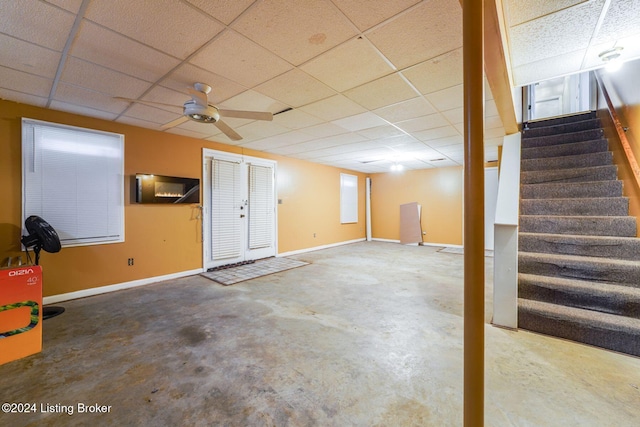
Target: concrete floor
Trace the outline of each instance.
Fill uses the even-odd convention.
[[[406,246],[380,242],[365,242],[294,256],[313,264],[226,287],[198,275],[65,303],[66,313],[44,323],[44,352],[0,367],[0,394],[2,402],[35,402],[38,414],[0,414],[0,425],[48,425],[343,426],[462,426],[463,256],[436,252],[438,248]],[[640,359],[522,331],[510,331],[486,325],[486,426],[637,426],[640,419]],[[486,319],[490,322],[492,258],[487,258]],[[77,413],[78,404],[112,406],[105,414]],[[73,407],[73,415],[56,412],[56,404]],[[48,407],[55,412],[42,413]]]

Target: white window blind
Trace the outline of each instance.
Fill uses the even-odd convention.
[[[269,167],[250,164],[249,167],[249,249],[256,249],[270,246],[273,241],[274,206],[273,191],[273,168]]]
[[[211,168],[212,190],[211,204],[212,220],[211,229],[212,237],[211,247],[212,261],[240,256],[242,251],[241,240],[241,226],[240,211],[237,205],[241,193],[240,163],[217,159],[213,159]]]
[[[32,215],[38,215],[51,224],[58,234],[63,246],[120,242],[124,241],[124,135],[96,131],[27,119],[22,120],[23,191],[23,220]]]

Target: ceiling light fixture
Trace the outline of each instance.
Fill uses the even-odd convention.
[[[217,110],[214,106],[209,105],[206,107],[197,104],[193,101],[189,101],[184,104],[184,115],[190,119],[197,122],[204,123],[214,123],[219,120],[220,116]]]
[[[391,165],[391,171],[398,172],[404,170],[404,166],[398,163],[395,163]]]
[[[620,69],[622,65],[622,61],[620,60],[621,52],[624,48],[620,46],[603,51],[598,55],[605,64],[605,69],[609,72],[614,72]]]

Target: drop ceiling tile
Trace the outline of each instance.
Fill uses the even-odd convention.
[[[558,56],[554,56],[531,63],[519,66],[513,68],[514,87],[523,86],[535,83],[562,75],[574,74],[580,70],[581,65],[584,55],[584,50],[579,50]]]
[[[159,124],[140,119],[126,116],[120,116],[115,120],[116,122],[130,125],[155,130],[162,131],[162,130]]]
[[[459,124],[455,124],[454,126],[458,133],[460,135],[464,136],[464,123],[457,123]]]
[[[294,65],[298,65],[357,35],[356,30],[346,17],[328,0],[300,0],[294,2],[274,1],[257,3],[237,20],[232,26],[236,30]]]
[[[77,86],[71,85],[60,82],[54,95],[54,100],[70,104],[81,106],[91,106],[91,108],[115,114],[119,114],[129,106],[128,102],[114,99],[112,96],[99,92]]]
[[[254,90],[258,91],[295,108],[304,105],[335,95],[335,91],[329,87],[304,72],[297,69],[293,69],[254,88]]]
[[[337,91],[342,92],[394,72],[394,70],[371,44],[367,39],[361,37],[357,37],[338,46],[302,65],[300,69],[311,75]]]
[[[601,27],[595,38],[594,43],[599,44],[609,42],[613,42],[619,39],[628,37],[640,34],[640,3],[636,0],[612,0],[611,3]]]
[[[387,147],[394,147],[403,146],[409,144],[413,144],[417,142],[416,138],[409,135],[403,134],[405,135],[400,135],[392,137],[378,139],[374,141],[379,145],[383,145]],[[420,143],[421,146],[425,146],[424,145]]]
[[[413,136],[422,141],[428,141],[454,136],[460,136],[459,132],[457,131],[455,127],[448,125],[450,126],[445,126],[431,129],[414,132],[412,134]]]
[[[55,5],[70,12],[74,13],[78,12],[82,4],[83,0],[46,0],[47,2]]]
[[[207,134],[191,130],[192,129],[186,129],[182,127],[172,127],[174,128],[167,129],[166,132],[179,135],[200,139],[202,139],[207,136]],[[222,141],[214,137],[210,140],[217,142],[224,142],[228,144],[230,142]],[[195,124],[195,122],[191,122]]]
[[[278,124],[290,129],[299,129],[316,125],[322,123],[322,120],[303,111],[298,109],[293,110],[289,111],[274,116],[273,121]]]
[[[275,113],[276,112],[281,111],[288,107],[287,105],[265,95],[252,90],[247,90],[219,104],[218,107],[226,109],[257,111],[263,111]]]
[[[63,102],[53,100],[50,105],[49,108],[54,110],[63,111],[88,117],[93,117],[105,120],[113,120],[118,116],[115,114],[100,110]]]
[[[227,30],[210,44],[198,52],[189,62],[195,65],[229,79],[247,87],[253,87],[285,72],[292,68],[290,64],[234,31]]]
[[[371,140],[380,139],[401,135],[405,135],[405,133],[399,129],[391,125],[383,125],[358,131],[357,133]]]
[[[503,125],[501,120],[499,116],[493,116],[491,117],[485,117],[485,129],[503,128]]]
[[[280,148],[275,151],[279,154],[292,154],[303,153],[345,145],[360,142],[364,140],[364,138],[356,134],[344,134],[340,135],[319,139],[312,140],[305,142]]]
[[[458,85],[426,95],[427,100],[439,111],[446,111],[461,107],[463,107],[464,100],[463,99],[463,85]]]
[[[367,111],[366,109],[342,95],[335,95],[327,98],[299,108],[300,110],[325,120],[329,121],[354,115]]]
[[[419,2],[418,0],[373,1],[363,0],[335,0],[334,2],[343,13],[362,31],[366,30],[388,19]]]
[[[240,144],[240,145],[244,147],[262,151],[263,150],[271,150],[282,147],[299,143],[305,142],[312,139],[313,137],[298,131],[292,131],[281,134]]]
[[[50,79],[54,78],[61,58],[61,54],[55,51],[8,36],[0,33],[0,64],[6,64],[11,66],[15,70],[33,74]]]
[[[76,57],[147,81],[154,82],[163,76],[180,62],[174,58],[117,33],[99,26],[85,19],[81,25],[77,36],[72,46],[70,54]]]
[[[463,78],[462,47],[451,51],[432,59],[423,62],[402,71],[402,74],[423,94],[427,94],[457,85],[462,84]]]
[[[183,113],[183,104],[192,98],[185,92],[180,92],[160,86],[155,86],[141,98],[145,101],[160,103],[153,107],[171,112],[177,115]],[[166,105],[159,105],[161,104],[168,104]]]
[[[507,0],[505,3],[508,19],[508,25],[513,26],[551,14],[578,4],[583,3],[590,0],[538,0],[534,2],[518,0]]]
[[[240,15],[248,7],[256,0],[219,0],[215,1],[207,0],[187,0],[187,1],[218,20],[227,25],[228,25]]]
[[[185,59],[224,29],[223,25],[212,18],[184,3],[167,1],[163,2],[162,7],[153,7],[153,13],[149,13],[150,4],[143,0],[123,0],[116,3],[112,0],[92,0],[89,4],[85,15],[87,19],[120,33],[149,46],[181,59]]]
[[[411,9],[410,13],[405,13],[393,20],[371,31],[367,36],[398,69],[403,69],[458,48],[462,45],[462,14],[459,0],[429,0],[422,3],[418,7]]]
[[[142,80],[76,58],[70,57],[67,61],[61,76],[61,81],[67,83],[83,87],[94,91],[108,94],[114,96],[118,96],[130,98],[138,98],[151,84]]]
[[[494,100],[489,100],[485,102],[485,110],[484,115],[485,113],[485,118],[499,116],[499,113],[496,105]]]
[[[0,88],[38,97],[48,98],[53,81],[52,80],[30,74],[1,66],[0,67]],[[18,99],[10,99],[14,101]]]
[[[343,160],[350,155],[355,156],[360,156],[361,151],[373,148],[369,142],[356,142],[354,143],[345,143],[340,145],[298,153],[299,158],[314,159],[333,157],[337,159]]]
[[[397,126],[405,131],[410,133],[414,132],[441,127],[445,126],[449,124],[445,118],[440,114],[432,114],[430,115],[424,116],[400,122],[396,123],[396,127]]]
[[[19,92],[1,87],[2,83],[0,83],[0,99],[8,100],[20,103],[27,104],[40,107],[47,107],[48,99],[44,97],[36,96],[25,93]],[[2,73],[2,67],[0,67],[0,76]]]
[[[181,116],[181,112],[177,114],[161,109],[141,104],[133,104],[124,114],[125,116],[150,122],[162,125],[170,122],[180,117]]]
[[[455,124],[462,123],[464,120],[464,108],[461,107],[441,112],[443,113],[442,114],[451,124]]]
[[[249,123],[235,128],[236,132],[240,134],[246,142],[253,140],[257,140],[272,136],[289,132],[290,130],[276,123],[267,121],[253,121]]]
[[[308,127],[300,129],[300,131],[311,136],[315,138],[320,138],[328,136],[343,134],[348,131],[342,127],[336,125],[332,123],[324,123],[317,125]]]
[[[485,127],[484,132],[484,137],[487,138],[492,138],[503,137],[505,134],[504,130],[501,126],[496,128],[491,128],[489,129]]]
[[[443,154],[436,150],[426,146],[425,145],[422,149],[416,150],[413,154],[416,158],[425,161],[432,161],[443,157]]]
[[[40,1],[2,1],[2,19],[0,19],[0,32],[28,42],[60,52],[62,51],[75,20],[75,14],[69,12]]]
[[[412,99],[384,107],[374,110],[374,113],[386,120],[392,123],[430,114],[435,113],[436,111],[431,104],[422,97],[417,97]]]
[[[463,137],[459,135],[455,135],[457,136],[445,137],[431,140],[425,143],[430,147],[440,151],[439,147],[454,145],[459,145],[463,144]]]
[[[489,147],[494,146],[496,147],[502,145],[504,141],[504,137],[499,137],[495,138],[485,138],[484,143],[485,147]]]
[[[564,55],[579,49],[586,49],[593,33],[605,0],[593,0],[565,10],[533,20],[511,28],[509,34],[511,61],[513,67],[517,67],[522,65],[539,61],[546,58]]]
[[[345,95],[357,103],[370,110],[372,110],[403,101],[414,98],[419,94],[401,77],[397,74],[392,74],[344,92]]]
[[[359,114],[330,122],[345,129],[353,132],[361,130],[384,125],[389,124],[376,115],[370,112],[366,112]]]

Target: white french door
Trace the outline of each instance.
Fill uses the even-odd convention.
[[[204,160],[203,166],[204,170],[203,225],[204,269],[272,256],[276,255],[276,215],[275,172],[276,162],[268,160],[205,149],[203,154]]]

